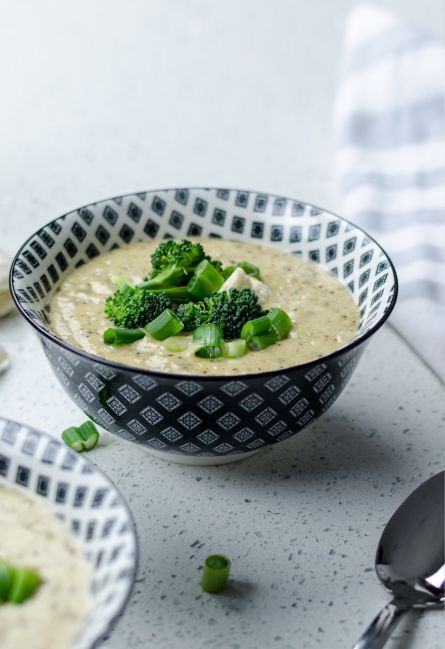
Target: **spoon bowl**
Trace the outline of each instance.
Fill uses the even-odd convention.
[[[375,561],[376,572],[386,589],[392,593],[393,599],[377,616],[356,644],[353,649],[381,649],[402,615],[412,608],[424,608],[437,607],[444,601],[445,568],[444,547],[445,543],[444,532],[445,525],[444,514],[444,482],[445,472],[442,471],[419,486],[402,504],[387,523],[378,545]]]

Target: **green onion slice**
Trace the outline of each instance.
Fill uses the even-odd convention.
[[[97,444],[99,440],[99,433],[92,421],[88,420],[78,427],[71,427],[62,432],[62,439],[69,447],[78,452],[88,451],[94,448]]]
[[[201,298],[207,297],[220,289],[224,282],[224,278],[208,260],[203,260],[196,268],[194,275],[188,285],[188,291],[194,296]]]
[[[210,593],[218,593],[222,591],[226,588],[228,581],[231,565],[230,559],[222,555],[209,555],[204,562],[201,584],[203,591]]]
[[[239,339],[228,341],[223,342],[222,349],[223,347],[223,355],[228,358],[238,358],[244,355],[247,351],[247,344],[245,340]]]
[[[14,576],[11,588],[10,588],[7,599],[8,603],[16,604],[20,604],[26,600],[33,596],[38,587],[41,583],[41,579],[38,573],[32,569],[18,567],[14,569]]]
[[[220,326],[215,324],[205,324],[197,328],[193,333],[193,341],[199,343],[195,355],[201,358],[220,358],[223,354],[222,346],[223,332]]]
[[[272,308],[268,313],[267,317],[270,321],[272,328],[275,332],[279,340],[286,338],[289,334],[292,328],[292,322],[289,316],[286,312],[279,308]]]
[[[8,597],[14,578],[14,569],[11,565],[4,562],[0,562],[0,603],[7,601]]]
[[[144,337],[145,333],[143,329],[139,328],[135,329],[117,328],[109,328],[104,331],[103,336],[103,340],[105,344],[110,345],[117,346],[126,344],[130,344]]]
[[[277,342],[278,338],[275,332],[272,330],[267,333],[252,336],[247,340],[247,344],[250,349],[254,351],[259,351],[266,348],[271,345]]]
[[[245,340],[255,335],[260,334],[267,333],[271,328],[271,322],[268,316],[263,316],[247,322],[242,326],[240,337]]]
[[[236,264],[237,265],[228,266],[224,269],[223,273],[226,280],[234,272],[236,268],[241,268],[246,274],[258,279],[260,278],[260,269],[255,265],[249,262],[242,261]]]
[[[183,324],[172,310],[166,309],[156,318],[146,325],[145,329],[148,333],[151,336],[157,340],[164,340],[177,334],[184,328]]]
[[[192,340],[192,336],[183,336],[173,336],[168,338],[164,340],[164,345],[167,350],[173,352],[181,352],[186,350],[189,346]]]

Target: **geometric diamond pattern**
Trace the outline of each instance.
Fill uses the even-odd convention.
[[[394,306],[397,290],[392,264],[381,248],[362,231],[338,217],[300,201],[245,190],[180,188],[133,194],[101,201],[72,212],[40,229],[19,251],[12,272],[13,295],[20,311],[38,331],[44,351],[63,388],[86,414],[113,433],[134,442],[167,451],[207,456],[243,452],[287,438],[321,414],[332,405],[350,379],[371,334],[385,321]],[[189,233],[276,245],[304,258],[320,263],[351,291],[360,309],[360,328],[357,340],[328,357],[286,370],[257,375],[217,377],[198,376],[192,377],[132,369],[62,346],[48,330],[48,306],[54,291],[74,267],[131,240],[171,237],[186,237]],[[51,487],[42,481],[39,490],[51,492]],[[0,471],[6,471],[4,461],[0,456]],[[26,480],[26,473],[22,472],[19,479]]]

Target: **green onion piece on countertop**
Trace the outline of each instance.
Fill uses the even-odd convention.
[[[244,355],[247,351],[247,344],[245,340],[239,339],[228,341],[223,342],[222,349],[223,347],[223,355],[228,358],[238,358]]]
[[[240,337],[245,340],[255,335],[266,333],[271,329],[271,322],[268,316],[263,316],[247,322],[242,326]]]
[[[200,344],[195,353],[195,355],[201,358],[220,358],[223,354],[222,347],[223,331],[219,325],[213,324],[204,324],[193,331],[193,341]]]
[[[14,578],[14,569],[11,565],[4,562],[0,561],[0,603],[7,601],[8,597]]]
[[[211,555],[206,558],[203,568],[203,572],[201,582],[202,589],[206,592],[211,593],[218,593],[226,588],[229,576],[231,564],[230,560],[226,557],[222,555]]]
[[[279,308],[272,308],[266,317],[269,319],[273,330],[274,330],[279,340],[286,338],[289,334],[292,328],[292,322],[289,316],[286,312]]]
[[[168,338],[164,340],[164,345],[167,350],[173,352],[181,352],[186,350],[189,346],[192,340],[192,336],[183,336],[173,336]]]
[[[16,604],[20,604],[26,600],[33,596],[38,587],[41,583],[41,579],[38,573],[33,569],[17,567],[18,568],[14,568],[14,576],[12,584],[8,594],[8,603]]]
[[[173,311],[169,309],[165,309],[160,315],[145,326],[145,330],[149,333],[148,334],[157,340],[164,340],[177,334],[184,328],[183,324]]]
[[[277,342],[278,338],[274,330],[267,333],[252,336],[247,340],[247,344],[250,349],[254,351],[259,351]]]
[[[135,329],[117,328],[109,328],[104,331],[103,336],[103,341],[105,344],[117,346],[126,344],[130,344],[144,337],[145,333],[143,329],[139,328]]]
[[[88,451],[94,448],[97,444],[99,440],[99,433],[92,421],[88,420],[78,427],[71,427],[62,432],[62,439],[67,446],[78,452]]]
[[[216,292],[220,289],[224,282],[224,278],[208,260],[204,260],[197,266],[193,276],[188,285],[188,290],[190,294],[199,298],[207,297]]]

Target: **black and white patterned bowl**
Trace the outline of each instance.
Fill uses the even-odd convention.
[[[217,463],[243,457],[267,444],[279,442],[293,435],[328,409],[345,387],[370,338],[388,318],[397,298],[397,277],[391,261],[379,245],[363,231],[342,218],[303,202],[268,194],[236,190],[199,188],[184,188],[144,192],[116,197],[86,206],[57,218],[31,236],[16,254],[11,271],[11,290],[19,310],[37,332],[49,361],[65,390],[85,413],[112,433],[147,447],[162,456],[191,463]],[[172,236],[177,237],[204,236],[267,244],[321,264],[351,291],[360,309],[360,325],[357,337],[342,349],[317,360],[283,370],[232,377],[197,377],[140,370],[102,359],[75,348],[56,337],[48,327],[49,304],[54,291],[72,269],[103,253],[131,242]]]
[[[71,531],[85,549],[85,555],[91,566],[93,578],[92,585],[93,609],[83,624],[80,632],[70,649],[94,649],[111,629],[125,608],[134,584],[138,554],[136,530],[129,508],[112,482],[94,465],[83,457],[73,452],[57,440],[28,426],[0,418],[0,484],[13,486],[32,494],[46,502],[59,518],[65,521]]]

